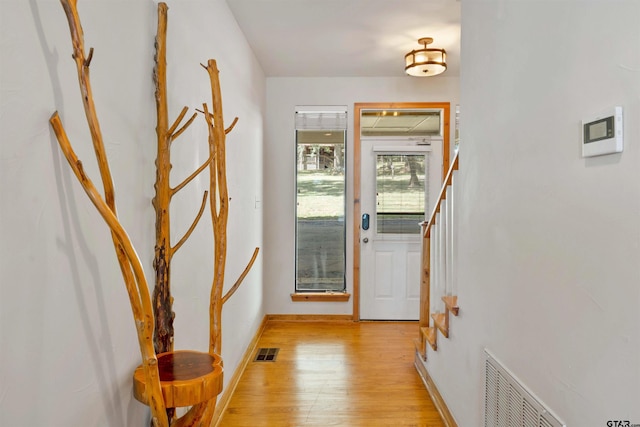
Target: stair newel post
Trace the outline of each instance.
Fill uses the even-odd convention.
[[[419,325],[420,329],[429,327],[430,317],[430,285],[431,265],[430,261],[431,255],[430,228],[428,222],[424,221],[422,224],[422,260],[420,298],[420,308]],[[421,331],[420,336],[421,341],[424,345],[424,336]]]

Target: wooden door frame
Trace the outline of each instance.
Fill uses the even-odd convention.
[[[443,181],[449,167],[450,155],[450,102],[407,102],[405,103],[354,103],[353,153],[354,157],[353,193],[354,206],[353,231],[353,321],[360,321],[360,242],[361,208],[360,198],[361,186],[361,140],[360,121],[361,111],[371,109],[443,109],[443,134],[442,167]]]

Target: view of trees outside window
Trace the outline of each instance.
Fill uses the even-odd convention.
[[[296,291],[345,291],[345,285],[345,138],[346,134],[344,130],[297,130],[296,134],[297,164],[296,209],[297,213],[296,248]]]
[[[376,164],[376,227],[377,233],[400,234],[416,234],[420,232],[419,223],[425,219],[425,196],[426,154],[418,154],[401,155],[395,154],[378,154]]]

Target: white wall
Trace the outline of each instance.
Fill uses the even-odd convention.
[[[294,291],[295,273],[295,153],[294,114],[296,105],[348,105],[347,155],[347,262],[346,271],[348,292],[353,292],[352,282],[353,256],[353,187],[353,105],[360,102],[450,102],[453,110],[458,100],[458,77],[439,76],[431,79],[399,78],[267,78],[267,115],[264,160],[265,186],[264,190],[265,252],[264,264],[265,312],[272,314],[353,314],[353,301],[341,303],[292,302],[289,295]]]
[[[5,0],[1,1],[0,126],[2,133],[0,164],[0,425],[21,427],[82,425],[89,426],[138,426],[147,424],[148,409],[133,399],[131,374],[141,360],[130,307],[107,229],[75,179],[59,150],[47,119],[58,109],[70,138],[90,177],[99,180],[81,104],[67,21],[58,0]],[[239,115],[241,121],[227,138],[230,197],[228,287],[243,269],[255,246],[262,246],[261,210],[255,208],[255,198],[262,199],[262,148],[265,94],[265,77],[224,1],[169,1],[168,67],[170,121],[185,104],[192,110],[211,99],[208,75],[198,64],[215,57],[220,67],[226,122]],[[153,276],[154,215],[151,205],[155,175],[155,107],[152,76],[156,22],[156,1],[79,1],[87,48],[96,48],[91,66],[94,95],[115,182],[119,216],[134,242],[150,280]],[[192,237],[174,258],[173,284],[176,318],[176,348],[207,349],[209,288],[211,283],[212,247],[210,226],[207,213]],[[228,381],[263,316],[262,297],[262,256],[242,286],[224,308],[223,353]],[[172,182],[178,183],[206,158],[206,127],[200,117],[176,143],[173,158]],[[174,244],[188,228],[209,182],[206,175],[177,195],[172,206]]]
[[[489,1],[462,3],[461,137],[460,156],[459,298],[460,316],[452,319],[450,340],[439,338],[438,352],[428,351],[427,367],[460,427],[483,426],[483,348],[488,348],[569,426],[604,426],[613,419],[640,423],[640,197],[640,47],[640,2],[634,1],[519,2]],[[624,153],[586,159],[580,157],[581,120],[617,104],[625,107]]]

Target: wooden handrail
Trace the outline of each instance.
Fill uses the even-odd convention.
[[[428,221],[424,221],[419,224],[423,227],[422,232],[423,239],[422,244],[421,277],[420,292],[420,316],[419,321],[420,331],[420,336],[418,343],[421,355],[426,361],[426,343],[428,343],[434,351],[437,349],[436,338],[436,329],[440,331],[446,339],[449,335],[449,313],[452,312],[456,317],[458,313],[457,296],[446,296],[441,299],[445,302],[445,312],[437,312],[432,314],[430,311],[431,293],[431,275],[432,271],[431,260],[431,242],[430,231],[435,222],[437,213],[440,212],[442,202],[446,200],[447,188],[452,185],[453,175],[454,171],[458,170],[459,162],[457,152],[445,176],[442,187]],[[430,326],[430,319],[433,319],[433,326]]]
[[[452,182],[453,172],[458,170],[459,160],[457,151],[445,178],[437,200],[429,219],[426,223],[423,233],[423,237],[430,237],[430,230],[432,226],[435,222],[436,215],[440,210],[441,204],[446,198],[446,192],[447,188]]]

